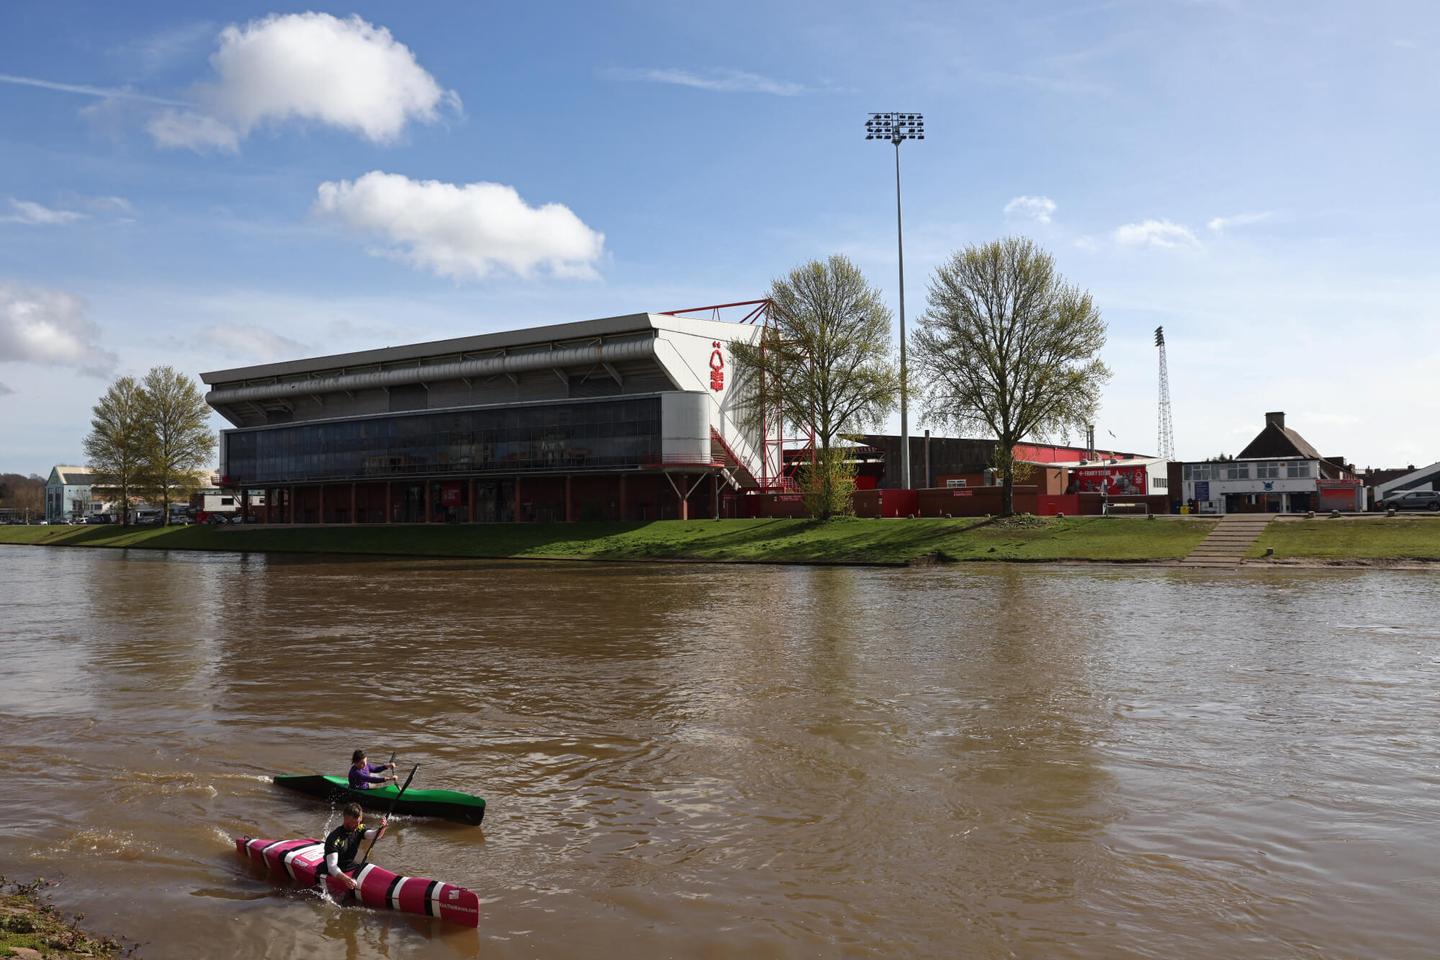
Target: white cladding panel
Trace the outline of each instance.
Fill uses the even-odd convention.
[[[738,460],[758,478],[761,474],[762,446],[757,432],[744,426],[739,413],[731,345],[736,340],[755,343],[763,330],[757,325],[651,315],[657,331],[656,356],[679,388],[704,394],[709,407],[709,422]],[[779,476],[779,463],[771,463],[768,473]]]
[[[703,392],[670,392],[661,395],[661,454],[663,463],[708,465],[711,461],[710,402]]]

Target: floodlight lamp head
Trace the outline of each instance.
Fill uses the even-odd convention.
[[[1157,347],[1165,345],[1164,331],[1163,333],[1163,326],[1158,326],[1155,331],[1155,338],[1154,342]]]

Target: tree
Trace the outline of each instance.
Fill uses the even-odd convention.
[[[208,465],[216,446],[216,437],[209,425],[209,409],[200,390],[192,379],[167,365],[150,369],[143,380],[143,409],[145,421],[144,470],[146,487],[161,501],[162,523],[169,524],[169,503],[201,485],[201,469]]]
[[[813,516],[826,517],[852,514],[855,479],[857,471],[855,463],[844,448],[834,448],[817,452],[813,461],[801,467],[800,486],[806,510]]]
[[[24,520],[44,516],[45,480],[33,474],[29,476],[15,473],[0,474],[0,507],[14,512]]]
[[[924,385],[926,414],[932,421],[964,428],[987,428],[997,439],[995,464],[1003,477],[1003,513],[1014,513],[1015,446],[1026,437],[1041,439],[1052,433],[1093,422],[1099,390],[1111,373],[1097,356],[1106,339],[1106,326],[1088,293],[1066,283],[1056,270],[1053,258],[1027,238],[1010,238],[960,250],[938,268],[929,288],[928,305],[913,340],[914,367]]]
[[[119,377],[95,405],[92,412],[92,431],[82,443],[92,476],[92,487],[109,487],[116,491],[120,508],[120,523],[127,524],[129,518],[130,498],[139,488],[144,467],[147,430],[144,391],[132,377]]]
[[[783,423],[813,436],[820,449],[814,465],[822,487],[817,492],[818,515],[824,520],[834,512],[836,486],[844,481],[831,450],[841,434],[857,432],[883,421],[896,404],[899,379],[893,362],[889,312],[854,263],[837,254],[824,262],[812,261],[771,283],[770,296],[774,326],[764,330],[760,343],[732,342],[731,351],[737,374],[738,409],[753,428],[758,429],[767,411],[777,411]]]

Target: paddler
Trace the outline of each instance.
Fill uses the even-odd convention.
[[[358,886],[357,881],[348,874],[353,868],[363,842],[367,839],[377,841],[383,836],[389,820],[382,819],[378,829],[364,829],[362,823],[363,811],[359,805],[352,802],[343,807],[342,824],[330,832],[325,841],[325,860],[324,873],[336,879],[353,891]]]
[[[353,789],[370,789],[375,786],[390,782],[397,782],[397,778],[393,776],[381,776],[375,775],[381,772],[393,769],[392,764],[381,764],[372,766],[368,763],[365,751],[357,748],[352,755],[352,764],[348,776],[349,786]]]

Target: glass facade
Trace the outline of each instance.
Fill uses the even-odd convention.
[[[465,474],[622,468],[657,462],[661,456],[660,397],[645,396],[583,402],[448,410],[227,431],[224,435],[226,472],[232,482],[254,486],[325,480],[356,480],[447,473]]]

